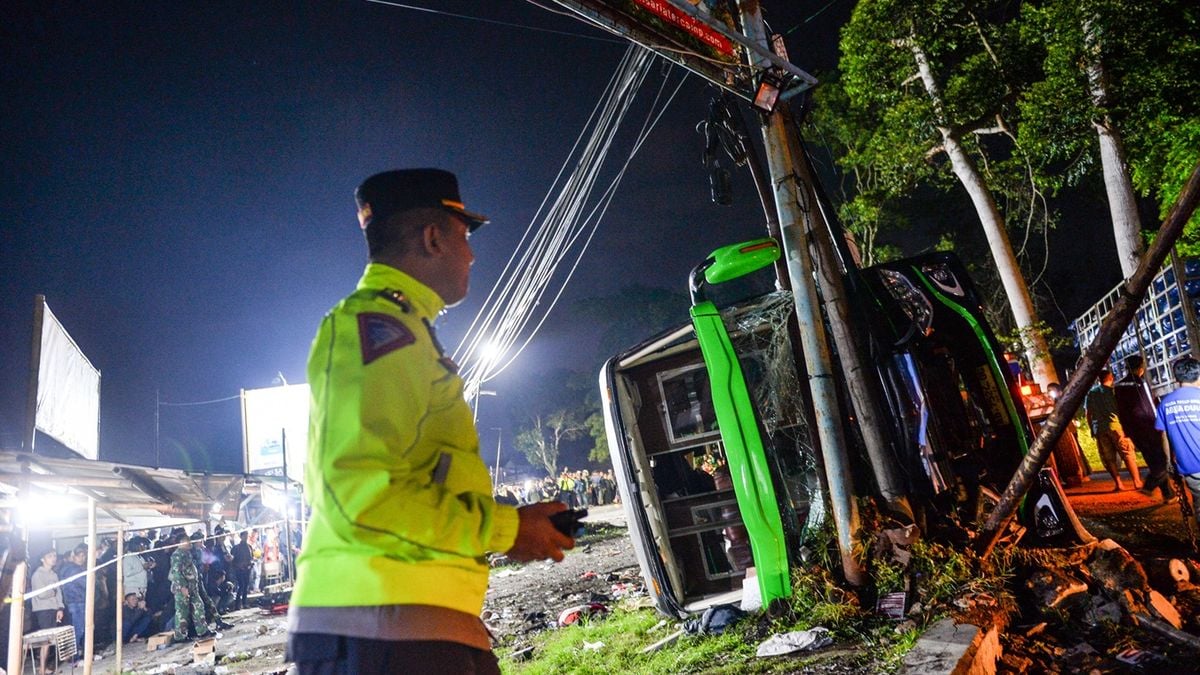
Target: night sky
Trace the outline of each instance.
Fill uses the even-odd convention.
[[[443,341],[455,345],[532,217],[626,47],[598,30],[525,2],[478,3],[425,0],[415,4],[489,20],[570,33],[565,35],[356,1],[304,2],[175,1],[162,3],[7,2],[0,15],[0,341],[0,448],[18,448],[24,414],[32,298],[39,292],[102,374],[101,459],[232,472],[241,470],[240,411],[237,400],[200,406],[161,408],[159,458],[155,453],[155,401],[196,402],[236,396],[239,389],[271,386],[280,373],[291,383],[302,382],[309,343],[323,313],[354,287],[366,258],[352,200],[353,188],[371,172],[406,166],[440,166],[457,172],[467,207],[493,218],[472,240],[477,255],[471,299],[441,320]],[[762,234],[761,211],[745,177],[739,177],[734,207],[711,205],[696,124],[704,118],[712,88],[692,76],[632,166],[563,304],[637,283],[685,290],[687,271],[717,245]],[[853,7],[850,0],[776,0],[763,9],[776,31],[818,15],[787,37],[791,61],[816,74],[836,65],[836,29]],[[553,325],[491,389],[528,389],[556,367],[574,365],[573,350],[587,326]],[[479,425],[484,447],[495,444],[493,427],[508,425],[485,397]]]

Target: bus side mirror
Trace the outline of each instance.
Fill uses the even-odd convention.
[[[726,246],[714,251],[709,257],[712,262],[704,271],[705,281],[710,284],[718,284],[745,276],[774,263],[782,255],[779,245],[773,238],[763,238]]]

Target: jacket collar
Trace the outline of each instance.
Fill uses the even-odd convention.
[[[371,262],[367,265],[357,286],[357,290],[370,289],[401,291],[420,317],[432,320],[444,309],[445,303],[435,291],[399,269],[380,263]]]

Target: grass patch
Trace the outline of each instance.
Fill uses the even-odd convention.
[[[1099,455],[1097,444],[1091,433],[1088,425],[1085,420],[1078,424],[1078,444],[1090,467],[1096,471],[1104,472],[1104,464]]]
[[[649,655],[644,649],[683,627],[681,621],[665,619],[654,610],[622,602],[606,616],[593,617],[570,627],[528,635],[497,651],[504,673],[526,675],[573,673],[612,675],[616,673],[660,674],[717,673],[729,675],[795,673],[809,668],[834,672],[895,673],[928,624],[952,614],[971,619],[974,612],[985,618],[989,610],[1014,604],[1006,583],[1011,576],[1012,561],[996,555],[985,566],[974,554],[920,539],[910,547],[911,561],[905,566],[887,556],[870,561],[872,588],[860,595],[843,587],[829,569],[833,565],[830,550],[816,537],[812,564],[791,570],[792,596],[769,611],[751,615],[718,636],[683,634],[674,642]],[[761,659],[755,656],[758,645],[774,634],[805,630],[819,626],[830,630],[836,644],[816,652]],[[908,589],[921,608],[899,624],[862,607],[862,602],[872,602],[876,594]],[[516,660],[512,656],[527,647],[534,648],[526,660]],[[610,535],[600,527],[596,537]],[[624,530],[617,529],[618,536],[628,536]],[[824,544],[835,544],[831,535]]]

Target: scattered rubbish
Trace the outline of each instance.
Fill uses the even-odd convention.
[[[623,582],[612,584],[611,593],[613,597],[618,599],[630,595],[641,593],[642,589],[640,585],[632,583]]]
[[[1105,622],[1115,624],[1120,622],[1122,615],[1122,609],[1118,602],[1108,600],[1100,596],[1091,596],[1091,601],[1082,616],[1083,622],[1091,626],[1097,626]]]
[[[883,595],[877,600],[876,607],[876,612],[890,619],[898,621],[905,619],[905,612],[907,608],[907,593],[903,591],[898,591]]]
[[[877,535],[875,549],[875,553],[878,557],[891,560],[902,566],[907,566],[911,559],[910,547],[920,538],[920,532],[916,525],[911,524],[902,527],[883,530]]]
[[[1056,569],[1043,568],[1033,573],[1026,582],[1026,586],[1032,592],[1040,607],[1049,608],[1056,608],[1074,596],[1087,593],[1088,588],[1087,584],[1060,570]]]
[[[1168,599],[1158,592],[1152,590],[1149,594],[1148,606],[1153,614],[1167,622],[1177,629],[1182,629],[1182,618],[1179,612]]]
[[[680,629],[660,640],[648,646],[642,650],[643,655],[655,652],[671,644],[684,634],[684,630]]]
[[[563,610],[560,614],[557,622],[560,627],[574,624],[585,618],[605,614],[608,612],[608,608],[604,605],[600,603],[587,603],[568,608]]]
[[[833,643],[828,629],[821,627],[815,627],[808,630],[773,635],[761,644],[759,646],[756,653],[758,657],[778,656],[801,651],[818,649]]]
[[[657,623],[653,626],[647,630],[647,633],[652,633],[657,631],[666,626],[668,622],[666,619],[662,619]]]
[[[531,660],[533,655],[534,650],[534,646],[528,646],[511,653],[511,659],[516,662],[523,662]]]
[[[1153,655],[1148,652],[1132,647],[1122,651],[1116,655],[1117,660],[1130,665],[1139,665],[1154,659]]]
[[[586,571],[579,576],[579,580],[588,580],[595,579],[597,576],[594,571]]]
[[[493,573],[492,576],[499,577],[507,577],[515,575],[520,573],[523,568],[507,568]]]
[[[1022,673],[1028,672],[1033,664],[1033,660],[1027,657],[1014,654],[1005,654],[1000,657],[1000,661],[1009,672]]]
[[[719,635],[736,622],[748,614],[735,605],[730,604],[714,605],[706,609],[699,619],[693,619],[684,623],[684,630],[690,634]]]
[[[601,649],[606,645],[601,641],[593,642],[589,642],[585,640],[582,647],[584,651],[597,651]]]
[[[746,575],[742,581],[742,593],[740,607],[743,611],[750,612],[755,612],[762,609],[762,596],[756,576],[755,568],[751,567],[746,570]]]

